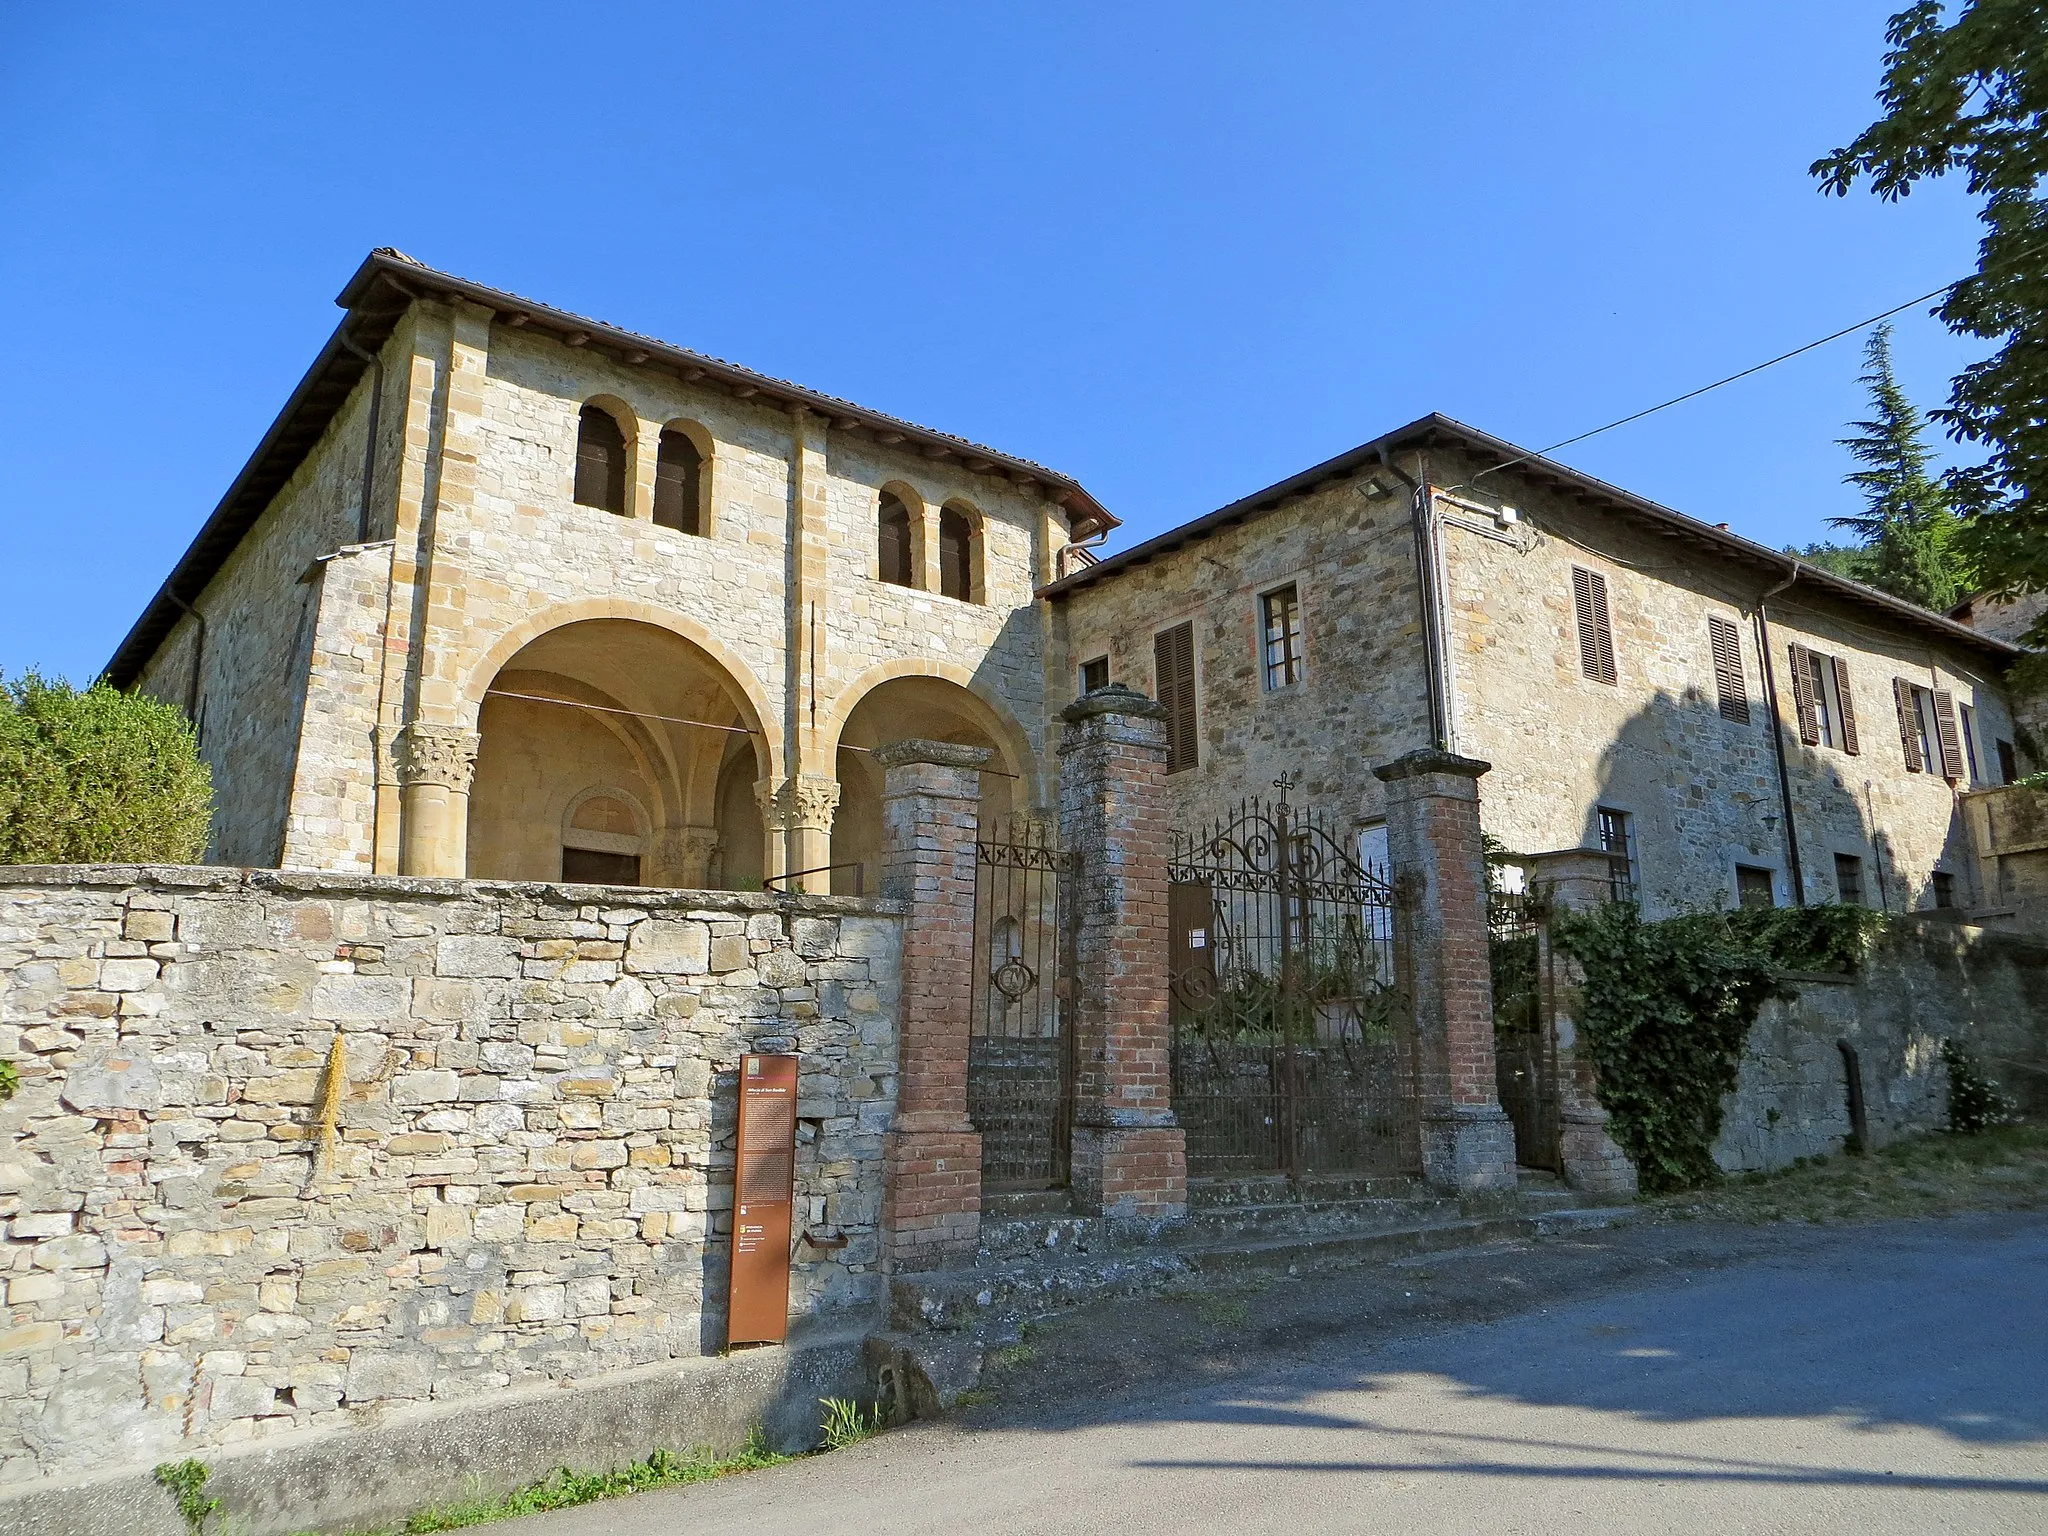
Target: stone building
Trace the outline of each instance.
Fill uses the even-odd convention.
[[[695,354],[444,275],[379,250],[339,296],[347,317],[112,662],[109,676],[189,706],[220,793],[211,857],[222,863],[322,870],[750,888],[779,874],[851,866],[802,878],[806,888],[871,886],[880,833],[880,780],[866,749],[906,733],[990,748],[990,810],[1046,806],[1045,631],[1032,591],[1052,578],[1059,548],[1117,522],[1072,480],[1042,467]]]
[[[1649,916],[1742,902],[1849,901],[1892,910],[1977,905],[1984,888],[1958,806],[1962,796],[2010,781],[2022,764],[2002,674],[2018,653],[2011,644],[1639,498],[1435,415],[1052,583],[1058,695],[1107,679],[1159,694],[1174,725],[1167,778],[1177,820],[1192,826],[1287,774],[1298,797],[1325,805],[1355,829],[1370,857],[1384,858],[1382,785],[1365,768],[1431,745],[1490,763],[1481,790],[1484,830],[1511,854],[1600,849]]]
[[[1486,760],[1485,830],[1514,853],[1601,846],[1651,913],[1734,900],[1857,900],[1897,908],[1974,904],[1981,890],[1956,797],[2016,775],[2020,748],[1999,679],[2013,646],[1623,492],[1441,417],[1430,417],[1105,560],[1092,549],[1117,521],[1075,482],[1047,468],[377,252],[339,295],[348,316],[111,664],[108,676],[190,706],[221,793],[212,857],[222,863],[322,870],[747,888],[792,872],[808,890],[873,889],[882,829],[878,744],[913,736],[991,749],[983,817],[1055,805],[1054,714],[1091,680],[1126,682],[1169,703],[1169,795],[1180,821],[1197,822],[1285,774],[1377,847],[1382,789],[1366,768],[1427,746]]]

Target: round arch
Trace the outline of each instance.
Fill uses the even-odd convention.
[[[460,691],[461,726],[475,730],[485,696],[497,675],[513,657],[540,636],[574,623],[605,618],[646,624],[682,639],[705,653],[723,672],[740,696],[734,701],[751,733],[762,776],[772,775],[781,761],[782,741],[776,715],[764,691],[743,660],[696,621],[667,609],[628,598],[604,597],[564,602],[532,615],[502,633],[465,672]]]
[[[827,762],[835,762],[845,726],[860,702],[883,684],[905,678],[928,678],[953,683],[967,695],[959,702],[995,743],[1004,760],[1001,766],[1019,779],[1031,807],[1045,807],[1043,776],[1028,735],[1000,698],[981,684],[970,670],[957,664],[929,658],[900,658],[879,663],[860,674],[828,706],[819,727],[820,756]]]

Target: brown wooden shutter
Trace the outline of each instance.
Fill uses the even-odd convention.
[[[1729,720],[1746,724],[1751,720],[1738,629],[1733,622],[1717,616],[1710,616],[1708,621],[1720,713]]]
[[[1803,744],[1817,746],[1820,742],[1819,718],[1813,691],[1813,677],[1811,665],[1811,652],[1804,646],[1795,642],[1788,647],[1792,674],[1793,690],[1800,739]]]
[[[1842,750],[1851,755],[1861,755],[1848,669],[1845,659],[1837,655],[1831,659],[1839,707],[1839,721]]]
[[[1617,680],[1605,579],[1600,574],[1575,566],[1573,570],[1574,596],[1583,674],[1593,680],[1611,685]]]
[[[1937,689],[1933,691],[1934,714],[1943,774],[1947,779],[1958,780],[1964,778],[1964,763],[1956,721],[1953,694],[1947,690]]]
[[[1155,635],[1155,678],[1158,700],[1166,710],[1167,744],[1166,773],[1171,774],[1196,767],[1198,763],[1193,627],[1189,621]]]
[[[1925,767],[1919,749],[1914,686],[1904,678],[1894,678],[1895,701],[1905,763],[1909,771],[1916,772],[1924,771]]]

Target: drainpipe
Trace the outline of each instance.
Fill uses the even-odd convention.
[[[195,729],[195,745],[198,737],[198,707],[202,669],[207,633],[206,621],[203,614],[177,594],[171,581],[166,583],[163,589],[164,595],[194,621],[196,628],[185,710]]]
[[[1444,675],[1444,648],[1438,566],[1435,556],[1434,502],[1424,482],[1412,477],[1395,462],[1384,445],[1377,454],[1380,465],[1404,481],[1411,489],[1412,520],[1418,576],[1420,614],[1425,650],[1427,692],[1432,747],[1450,752],[1449,707]],[[1426,459],[1421,465],[1426,480]]]
[[[1766,604],[1769,599],[1790,588],[1797,580],[1799,569],[1796,563],[1789,566],[1785,580],[1761,594],[1757,600],[1754,613],[1766,703],[1771,718],[1772,734],[1785,828],[1785,848],[1796,906],[1807,905],[1781,719],[1779,713]]]
[[[356,543],[370,542],[372,517],[372,488],[375,473],[380,404],[384,381],[384,370],[380,353],[373,353],[356,344],[344,327],[338,334],[341,345],[368,365],[372,378],[369,400]]]

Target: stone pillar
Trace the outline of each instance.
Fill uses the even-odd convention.
[[[1171,1107],[1168,953],[1168,825],[1164,791],[1165,735],[1162,706],[1128,688],[1113,686],[1084,696],[1064,708],[1060,802],[1062,839],[1071,860],[1063,906],[1073,916],[1067,1027],[1073,1031],[1076,1074],[1071,1168],[1077,1206],[1085,1213],[1158,1220],[1183,1218],[1187,1210],[1185,1138]]]
[[[1385,786],[1389,850],[1399,910],[1401,979],[1415,1016],[1417,1089],[1421,1113],[1421,1159],[1426,1178],[1439,1188],[1469,1194],[1513,1191],[1517,1178],[1512,1124],[1497,1100],[1486,889],[1477,782],[1491,764],[1443,751],[1425,748],[1373,769]]]
[[[1637,1171],[1607,1131],[1608,1114],[1597,1098],[1595,1063],[1577,1049],[1575,1018],[1583,975],[1576,962],[1553,949],[1548,921],[1540,927],[1539,975],[1543,980],[1543,1004],[1551,1024],[1559,1099],[1561,1170],[1570,1187],[1600,1198],[1632,1200],[1637,1192]],[[1531,893],[1541,898],[1552,911],[1585,911],[1612,899],[1612,859],[1600,849],[1572,849],[1537,855],[1527,860]]]
[[[686,826],[662,829],[655,838],[649,884],[679,889],[708,889],[710,865],[720,842],[720,835],[715,827]]]
[[[906,903],[901,984],[900,1063],[896,1112],[885,1146],[884,1257],[891,1270],[927,1269],[970,1263],[978,1249],[981,1201],[981,1140],[967,1116],[967,1083],[980,770],[991,754],[984,748],[908,739],[877,748],[873,755],[885,772],[883,806],[885,833],[882,896]]]
[[[831,876],[822,870],[830,861],[831,831],[841,789],[836,779],[805,774],[775,784],[763,779],[756,782],[756,795],[763,811],[768,851],[768,876],[815,870],[800,882],[801,891],[812,894],[830,894]]]
[[[479,733],[459,727],[414,721],[398,732],[397,765],[401,789],[400,873],[405,875],[465,878],[468,801],[480,739]]]

